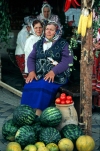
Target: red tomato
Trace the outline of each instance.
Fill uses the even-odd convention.
[[[68,100],[72,100],[72,96],[67,96],[66,99]]]
[[[73,100],[70,100],[71,105],[73,102]]]
[[[71,104],[71,101],[70,100],[66,100],[66,104]]]
[[[66,100],[66,96],[62,95],[61,94],[60,99],[61,101],[65,101]]]
[[[60,98],[57,98],[55,101],[56,104],[60,104],[61,101]]]
[[[66,104],[66,102],[65,101],[61,101],[61,104]]]
[[[60,97],[61,96],[67,97],[66,96],[66,94],[65,93],[61,93]]]

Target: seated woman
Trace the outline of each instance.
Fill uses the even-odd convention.
[[[24,86],[21,100],[21,104],[26,104],[30,106],[35,109],[36,109],[36,115],[40,115],[44,109],[48,107],[53,99],[54,99],[56,94],[59,87],[67,83],[69,75],[69,69],[70,69],[69,65],[73,63],[73,57],[71,53],[68,48],[68,44],[65,40],[60,37],[58,33],[60,32],[56,23],[51,21],[51,22],[48,23],[45,29],[45,37],[44,37],[35,44],[34,43],[33,49],[28,58],[28,63],[27,61],[29,75],[27,77],[25,86]]]
[[[34,43],[36,43],[41,37],[42,35],[43,37],[43,24],[40,20],[36,19],[31,19],[33,20],[30,20],[29,24],[30,29],[28,32],[26,26],[22,28],[25,28],[21,30],[18,35],[17,41],[17,45],[15,53],[16,57],[17,63],[24,78],[25,80],[27,77],[27,73],[28,73],[27,69],[27,65],[26,64],[28,55],[29,55],[33,48]]]
[[[41,20],[42,22],[43,20],[44,25],[47,25],[48,21],[55,21],[58,25],[60,27],[60,31],[61,33],[59,34],[62,34],[62,29],[63,27],[60,22],[58,15],[56,15],[52,14],[51,10],[51,6],[46,2],[44,2],[42,8],[41,7],[41,11],[40,15],[37,16],[37,18]]]

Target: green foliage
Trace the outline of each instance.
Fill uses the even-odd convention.
[[[93,9],[94,7],[98,15],[100,15],[100,1],[96,0],[95,1],[93,7]]]
[[[1,0],[0,3],[0,44],[2,42],[6,42],[7,44],[8,38],[8,37],[10,29],[10,21],[9,17],[10,17],[9,13],[8,4],[5,0]]]

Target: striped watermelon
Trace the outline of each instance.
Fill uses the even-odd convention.
[[[42,129],[39,135],[39,140],[40,142],[44,142],[46,145],[50,143],[58,143],[61,138],[60,132],[55,128],[51,127],[47,127],[44,129]]]
[[[10,120],[8,120],[3,124],[2,129],[2,134],[5,139],[10,141],[14,141],[15,139],[15,135],[17,131],[19,128],[13,121],[11,118]]]
[[[24,147],[30,144],[32,144],[36,143],[37,139],[37,137],[32,127],[28,125],[26,125],[21,127],[20,127],[17,132],[15,136],[15,142],[19,143],[22,147]]]
[[[59,109],[55,107],[49,107],[45,109],[42,113],[40,117],[40,120],[43,126],[48,126],[53,127],[58,126],[62,119],[62,115]]]
[[[73,124],[69,124],[69,125],[64,126],[61,131],[62,137],[63,137],[70,139],[74,144],[75,142],[79,136],[83,135],[83,132],[81,128],[77,125]]]
[[[30,125],[34,122],[35,118],[35,112],[34,111],[30,106],[26,105],[21,105],[19,106],[14,110],[13,115],[13,119],[14,123],[20,126],[26,125]]]

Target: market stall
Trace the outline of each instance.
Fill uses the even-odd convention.
[[[81,38],[81,52],[80,69],[80,89],[79,93],[80,93],[79,97],[80,101],[78,102],[79,104],[79,108],[77,109],[81,111],[78,112],[79,120],[79,124],[84,127],[85,133],[87,134],[91,134],[91,126],[92,108],[92,77],[91,79],[92,69],[93,62],[92,49],[93,49],[92,46],[93,41],[92,40],[92,28],[88,28],[90,29],[87,29],[85,36]],[[22,92],[19,91],[6,84],[3,82],[2,81],[1,76],[0,78],[0,86],[4,87],[5,88],[19,96],[21,96]],[[91,1],[89,0],[87,0],[87,7],[86,5],[87,9],[88,7],[92,9]],[[85,8],[84,0],[82,0],[81,3],[82,6],[80,7]],[[15,29],[16,22],[12,22],[12,27]],[[71,18],[72,17],[71,19],[75,20],[75,16],[74,18],[72,14]],[[68,20],[66,21],[68,22],[70,17],[67,17]],[[77,25],[78,25],[76,20],[76,22],[74,26]],[[58,4],[58,0],[57,2],[56,0],[56,4]],[[23,22],[18,22],[18,24],[21,23]],[[71,94],[71,92],[67,92],[69,91],[66,92]],[[2,74],[1,72],[0,76]],[[60,5],[56,5],[58,6]]]

